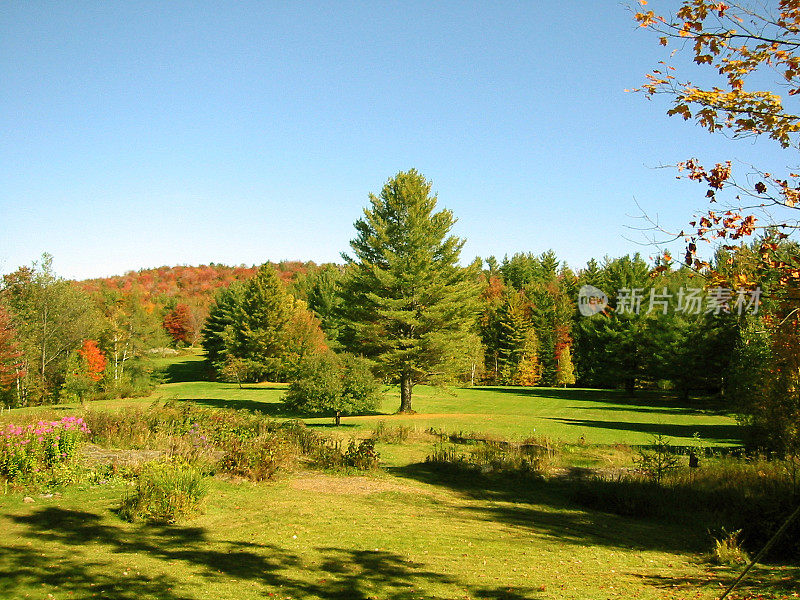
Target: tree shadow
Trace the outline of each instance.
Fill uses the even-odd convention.
[[[736,588],[736,597],[740,597],[744,594],[753,595],[757,598],[773,597],[772,594],[779,593],[782,597],[789,598],[792,593],[796,594],[800,586],[800,567],[786,567],[763,569],[756,566]],[[734,581],[743,567],[722,569],[716,568],[713,574],[706,577],[674,576],[659,574],[632,574],[647,585],[669,590],[673,593],[680,590],[695,591],[706,586],[717,591],[721,590],[720,585],[726,588]],[[765,592],[771,596],[764,596]]]
[[[578,504],[573,499],[576,487],[582,483],[577,478],[563,477],[546,480],[529,477],[492,476],[448,466],[438,467],[425,463],[418,463],[389,469],[393,474],[431,485],[445,487],[469,499],[482,501],[465,505],[464,510],[507,525],[533,531],[576,546],[596,545],[633,550],[655,550],[669,552],[694,552],[704,549],[706,540],[705,532],[692,532],[683,525],[650,519],[632,518],[591,510]]]
[[[29,514],[1,517],[23,527],[20,544],[0,547],[0,568],[8,575],[0,579],[0,594],[7,598],[21,597],[25,591],[50,586],[72,596],[87,597],[102,592],[100,596],[123,600],[154,598],[161,600],[189,600],[197,596],[175,590],[188,584],[175,573],[188,570],[194,583],[198,575],[203,581],[223,581],[229,586],[242,581],[280,591],[282,596],[309,598],[365,600],[376,597],[394,600],[408,600],[421,597],[443,600],[454,596],[451,592],[444,596],[429,593],[429,587],[469,590],[477,597],[516,600],[534,597],[529,590],[498,588],[473,588],[451,575],[434,571],[423,564],[389,551],[331,547],[316,547],[312,560],[276,545],[214,539],[205,529],[194,527],[164,527],[116,524],[99,514],[50,506],[37,509]],[[159,560],[165,573],[124,573],[113,557],[121,554]],[[61,552],[56,556],[51,543]]]
[[[686,424],[612,421],[551,417],[542,417],[549,420],[569,425],[591,428],[610,429],[621,431],[626,431],[673,437],[691,438],[697,433],[702,440],[720,443],[741,444],[741,426],[733,424]]]
[[[712,398],[698,397],[691,397],[686,401],[671,393],[652,390],[641,390],[632,396],[623,390],[603,389],[569,388],[512,387],[504,386],[479,386],[470,388],[470,390],[514,395],[533,398],[569,400],[580,402],[595,402],[605,404],[619,404],[619,410],[646,411],[650,408],[670,408],[691,413],[714,414],[720,414],[724,412],[717,401]]]
[[[208,364],[203,360],[187,360],[168,364],[162,371],[164,376],[165,383],[174,383],[189,382],[206,381],[210,380],[210,373]]]

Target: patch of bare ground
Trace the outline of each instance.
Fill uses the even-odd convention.
[[[308,476],[304,476],[293,479],[290,483],[291,487],[300,490],[316,493],[323,493],[341,495],[357,495],[361,496],[386,492],[400,492],[420,494],[425,492],[419,488],[383,478],[360,476],[335,476],[323,474]]]
[[[162,450],[142,449],[117,449],[103,448],[94,444],[85,444],[81,449],[81,459],[91,465],[107,465],[116,464],[122,466],[135,466],[158,459],[165,454]]]

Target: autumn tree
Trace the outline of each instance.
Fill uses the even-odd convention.
[[[437,196],[431,193],[431,183],[413,169],[389,179],[378,195],[370,194],[370,206],[355,224],[357,235],[350,243],[354,257],[344,256],[352,267],[343,290],[349,330],[342,338],[352,351],[362,353],[375,360],[381,373],[390,380],[400,383],[401,394],[400,412],[412,412],[412,389],[418,383],[446,380],[467,369],[464,364],[471,361],[469,349],[477,311],[477,264],[465,270],[458,263],[464,240],[449,234],[455,222],[451,210],[444,209],[436,212]]]
[[[96,391],[101,380],[107,364],[106,358],[95,340],[85,340],[80,348],[72,353],[68,360],[63,387],[65,394],[83,403]]]
[[[174,343],[179,344],[191,344],[194,338],[195,324],[195,320],[190,307],[184,303],[178,303],[164,315],[162,323],[165,330],[169,335]]]
[[[574,384],[576,380],[574,372],[574,366],[572,361],[570,347],[569,345],[565,345],[560,349],[557,360],[556,385],[563,387]]]

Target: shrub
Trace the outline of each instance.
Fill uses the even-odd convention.
[[[379,454],[375,449],[375,442],[371,439],[365,439],[357,444],[354,440],[349,443],[348,448],[344,455],[344,462],[346,466],[353,467],[362,470],[369,470],[378,467]]]
[[[744,550],[740,542],[739,537],[742,531],[738,530],[732,532],[728,532],[722,527],[720,538],[715,537],[715,545],[713,551],[713,559],[717,564],[734,566],[748,563],[750,560],[748,553]]]
[[[291,449],[286,439],[272,433],[268,433],[253,439],[234,442],[232,447],[226,452],[220,463],[221,470],[232,475],[243,477],[255,481],[261,481],[271,479],[279,468],[283,467],[290,459],[292,455]]]
[[[135,489],[124,498],[119,513],[122,518],[131,522],[140,521],[162,524],[174,524],[199,512],[208,489],[204,473],[196,466],[189,463],[173,462],[163,462],[147,464],[136,478]]]
[[[375,409],[380,401],[379,384],[369,371],[369,362],[364,359],[347,354],[339,355],[328,353],[306,360],[303,365],[300,377],[292,383],[284,397],[284,402],[290,410],[298,410],[306,413],[335,416],[337,425],[341,416],[367,412]]]

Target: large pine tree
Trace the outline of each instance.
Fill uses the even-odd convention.
[[[475,267],[461,268],[458,263],[464,240],[449,234],[455,222],[451,210],[436,211],[437,197],[431,194],[431,183],[413,168],[388,180],[378,196],[370,194],[371,207],[364,209],[364,216],[355,223],[357,237],[350,242],[355,257],[344,257],[352,265],[343,289],[348,325],[343,340],[350,349],[374,359],[384,376],[401,384],[401,412],[410,412],[412,390],[415,384],[447,379],[464,369],[469,360],[468,345],[473,342],[477,292]]]

